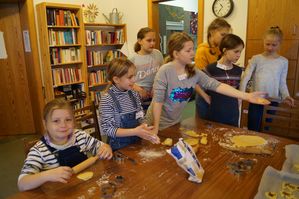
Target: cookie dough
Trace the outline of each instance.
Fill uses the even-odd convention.
[[[198,144],[199,143],[199,139],[191,138],[186,138],[183,140],[191,146],[194,146]]]
[[[265,139],[259,136],[251,135],[236,135],[231,138],[230,138],[232,143],[234,147],[251,147],[264,145],[268,142]]]
[[[265,197],[268,199],[276,199],[277,197],[277,193],[275,192],[265,192]]]
[[[165,146],[172,146],[173,142],[172,138],[166,138],[161,144]]]
[[[188,131],[184,131],[183,134],[188,136],[190,137],[194,137],[197,138],[201,136],[194,131],[192,130],[186,130]]]
[[[93,176],[93,172],[89,171],[85,172],[84,172],[77,175],[77,178],[82,180],[86,181],[92,178]]]

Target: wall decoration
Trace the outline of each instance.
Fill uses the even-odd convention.
[[[97,7],[96,4],[92,3],[90,5],[89,3],[85,9],[84,3],[82,6],[84,9],[83,13],[84,17],[84,22],[88,22],[91,23],[95,22],[95,18],[98,16],[99,12]]]

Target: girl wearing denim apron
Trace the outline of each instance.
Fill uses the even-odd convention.
[[[108,141],[114,151],[134,143],[138,142],[140,138],[148,140],[154,143],[159,143],[159,138],[154,134],[152,132],[153,127],[147,126],[147,124],[142,124],[144,117],[144,113],[141,104],[140,98],[137,92],[132,90],[135,80],[136,67],[131,61],[125,58],[115,58],[109,65],[107,69],[108,79],[111,83],[108,88],[107,92],[103,96],[100,101],[100,121],[101,133],[108,136]]]

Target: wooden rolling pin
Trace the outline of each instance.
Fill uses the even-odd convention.
[[[92,156],[94,157],[90,157],[84,161],[73,167],[72,168],[74,174],[76,174],[80,172],[93,164],[97,161],[99,157],[97,156]]]

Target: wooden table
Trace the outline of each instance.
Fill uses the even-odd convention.
[[[167,137],[172,137],[176,141],[181,135],[182,128],[194,130],[198,132],[208,133],[208,144],[200,146],[197,156],[205,171],[203,182],[200,184],[193,183],[187,180],[188,174],[180,168],[172,157],[166,153],[161,157],[154,159],[144,159],[144,156],[140,156],[141,150],[155,150],[162,153],[168,148],[160,145],[153,145],[145,141],[141,144],[133,145],[127,148],[121,150],[122,153],[134,159],[136,163],[129,160],[119,162],[112,160],[97,161],[97,163],[86,170],[94,172],[93,178],[87,181],[78,180],[74,175],[68,184],[54,183],[47,183],[35,190],[19,193],[10,198],[79,198],[83,196],[86,198],[103,198],[103,186],[107,186],[107,181],[113,181],[116,188],[113,197],[130,199],[177,198],[216,199],[220,198],[237,199],[250,199],[254,197],[257,192],[260,180],[265,168],[269,165],[280,170],[285,158],[285,153],[284,146],[292,143],[298,144],[298,142],[283,138],[275,137],[279,142],[278,143],[273,156],[261,155],[250,155],[231,152],[219,146],[218,141],[225,132],[232,131],[246,131],[241,129],[190,118],[178,124],[159,133],[162,142]],[[254,158],[258,161],[252,170],[241,175],[235,175],[230,172],[226,164],[237,161],[241,158]],[[123,183],[114,181],[118,174],[124,177]],[[258,134],[268,138],[273,136],[262,134]],[[111,198],[108,193],[105,198]]]

